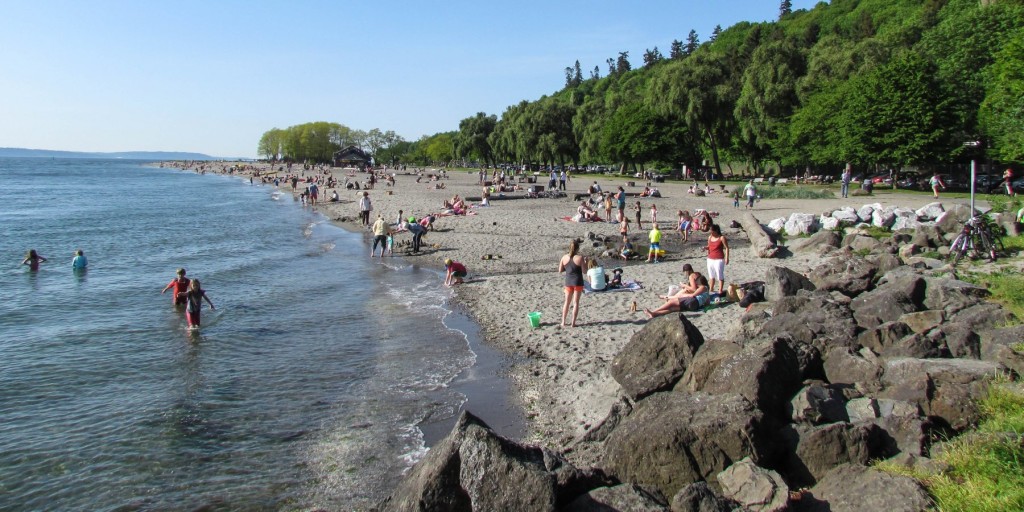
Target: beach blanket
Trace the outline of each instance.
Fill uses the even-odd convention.
[[[588,223],[589,222],[604,222],[600,217],[596,216],[590,221],[582,220],[578,214],[574,216],[566,216],[561,218],[561,220],[572,222]]]
[[[589,283],[584,283],[584,294],[594,293],[615,292],[629,291],[632,292],[638,291],[643,289],[642,285],[637,281],[629,280],[628,281],[624,281],[622,287],[615,288],[607,287],[602,290],[592,290],[589,285]]]

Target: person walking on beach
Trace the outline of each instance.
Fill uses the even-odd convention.
[[[309,191],[309,201],[312,206],[316,205],[318,197],[318,186],[315,181],[311,183],[308,189]]]
[[[49,261],[46,258],[38,254],[35,249],[30,249],[26,254],[26,255],[22,262],[22,265],[28,265],[31,272],[35,272],[39,270],[40,263]]]
[[[160,294],[164,294],[167,290],[173,288],[172,303],[177,306],[186,304],[184,293],[187,291],[190,284],[190,279],[185,277],[186,271],[184,268],[179,268],[176,272],[176,278],[167,284]]]
[[[376,249],[379,243],[381,248],[380,251],[380,257],[383,257],[386,249],[388,236],[389,236],[391,231],[389,226],[380,213],[372,227],[372,231],[374,235],[373,243],[371,249],[371,258],[375,256]]]
[[[752,179],[744,186],[744,194],[747,200],[746,204],[745,209],[750,209],[754,207],[754,203],[757,194],[756,189],[754,185],[754,181]]]
[[[567,190],[566,189],[567,174],[565,170],[562,170],[559,175],[559,190],[563,191]]]
[[[368,192],[364,191],[359,201],[360,215],[361,215],[362,225],[369,226],[369,216],[372,209],[372,204]]]
[[[650,242],[647,262],[652,262],[656,263],[659,262],[660,242],[662,234],[655,223],[649,233],[649,242]]]
[[[186,291],[182,295],[186,305],[186,319],[189,329],[200,329],[202,300],[205,299],[210,306],[211,310],[215,310],[215,306],[201,287],[201,282],[197,279],[192,279]]]
[[[929,182],[933,191],[934,198],[939,198],[939,189],[940,187],[944,190],[946,187],[943,181],[938,173],[934,173],[932,177]]]
[[[849,191],[849,186],[852,179],[852,165],[848,162],[841,176],[841,198],[847,198]]]
[[[88,264],[86,257],[84,255],[83,251],[79,249],[76,251],[72,261],[72,266],[73,270],[77,271],[81,271],[86,269]]]
[[[711,224],[707,249],[708,250],[707,265],[709,283],[709,290],[713,292],[717,281],[719,296],[724,292],[724,271],[729,259],[729,248],[726,238],[721,232],[719,224]]]
[[[444,260],[446,273],[445,286],[452,286],[456,284],[462,284],[467,274],[467,270],[464,265],[449,258]]]
[[[571,304],[573,311],[570,323],[571,327],[576,327],[576,322],[578,315],[580,297],[582,296],[584,285],[583,270],[584,260],[582,256],[578,254],[579,242],[572,239],[569,248],[569,252],[560,259],[558,269],[559,273],[565,272],[564,299],[561,318],[561,328],[566,326],[566,317]]]

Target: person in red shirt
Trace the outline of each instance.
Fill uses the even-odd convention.
[[[186,304],[188,298],[183,295],[187,292],[191,280],[185,276],[186,272],[184,268],[179,268],[176,273],[176,278],[166,285],[161,294],[165,293],[168,290],[173,288],[172,300],[174,305],[180,306]]]
[[[724,291],[724,275],[725,267],[729,261],[729,248],[726,238],[721,232],[719,225],[711,223],[707,249],[708,250],[707,263],[709,286],[709,292],[714,292],[716,281],[718,285],[718,294],[722,295]]]
[[[447,286],[451,286],[455,284],[461,284],[465,281],[463,279],[467,274],[466,268],[463,264],[454,261],[449,258],[445,260],[446,277],[445,284]]]

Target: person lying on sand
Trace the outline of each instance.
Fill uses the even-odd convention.
[[[708,283],[705,277],[694,271],[691,275],[696,287],[691,291],[687,291],[687,287],[681,288],[676,294],[659,296],[666,301],[661,306],[654,310],[643,309],[649,320],[650,319],[674,312],[685,311],[696,311],[705,306],[710,302],[710,297]]]

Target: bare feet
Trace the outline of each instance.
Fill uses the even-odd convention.
[[[646,308],[643,311],[649,320],[654,318],[652,311]]]

